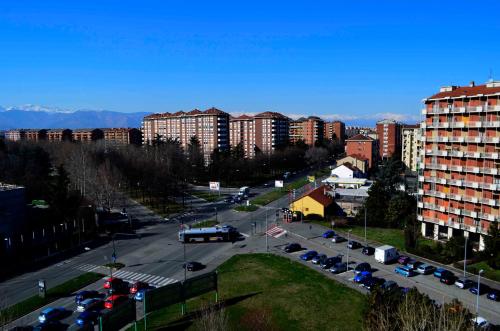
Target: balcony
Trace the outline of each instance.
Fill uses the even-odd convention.
[[[450,156],[457,157],[462,157],[464,156],[464,152],[463,151],[451,150],[450,149],[449,154]]]
[[[480,200],[476,197],[465,195],[461,198],[465,201],[473,203],[478,203],[479,201]]]
[[[481,154],[480,152],[466,151],[464,153],[464,157],[480,158]]]
[[[464,142],[466,138],[461,136],[453,136],[449,137],[449,139],[450,142],[455,142],[462,143]]]
[[[433,123],[429,123],[428,126],[430,128],[448,128],[450,127],[450,123],[448,122],[431,122]]]
[[[465,210],[467,209],[463,209],[461,210],[462,214],[462,215],[474,218],[477,218],[477,212],[473,211]]]
[[[495,128],[500,127],[500,121],[483,121],[482,123],[483,127],[490,128]]]
[[[482,154],[481,152],[481,157],[485,158],[494,159],[498,159],[499,157],[499,153],[493,153],[487,152],[483,152]]]
[[[461,215],[461,211],[463,210],[456,208],[451,208],[450,206],[449,211],[449,212],[457,215]]]
[[[500,111],[500,105],[496,105],[494,106],[489,106],[485,107],[486,109],[486,111],[498,111],[496,112]]]
[[[479,218],[487,220],[491,222],[495,221],[495,216],[490,214],[484,213],[479,213]]]
[[[454,171],[461,172],[463,171],[463,167],[459,165],[452,165],[448,168],[450,168],[450,170]]]
[[[447,165],[443,164],[432,163],[428,163],[426,166],[427,169],[437,170],[441,170],[446,171],[447,169]]]
[[[425,155],[436,156],[448,156],[448,151],[435,149],[427,149]]]

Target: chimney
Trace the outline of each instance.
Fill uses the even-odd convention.
[[[475,82],[473,81],[471,81],[469,85],[469,87],[474,87],[475,86]]]

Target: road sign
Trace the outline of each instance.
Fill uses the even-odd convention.
[[[280,188],[284,187],[283,180],[275,180],[275,186],[276,188]]]
[[[316,182],[315,181],[315,176],[308,176],[307,178],[310,183]]]
[[[220,182],[209,182],[209,189],[212,190],[219,191],[220,189]]]

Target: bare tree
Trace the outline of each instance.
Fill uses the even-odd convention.
[[[212,305],[208,304],[203,306],[198,315],[196,321],[196,329],[200,331],[227,331],[229,328],[227,315],[224,308],[220,305]]]

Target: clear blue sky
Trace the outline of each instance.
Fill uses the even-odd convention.
[[[403,114],[407,118],[418,117],[421,99],[432,94],[444,84],[468,84],[471,79],[481,83],[488,79],[490,71],[500,80],[500,1],[331,1],[235,1],[40,1],[2,0],[0,4],[0,105],[9,106],[29,103],[73,109],[88,108],[128,112],[139,111],[172,111],[215,106],[230,112],[256,112],[271,110],[290,114],[339,115],[343,118],[358,117],[380,117],[381,112]]]

